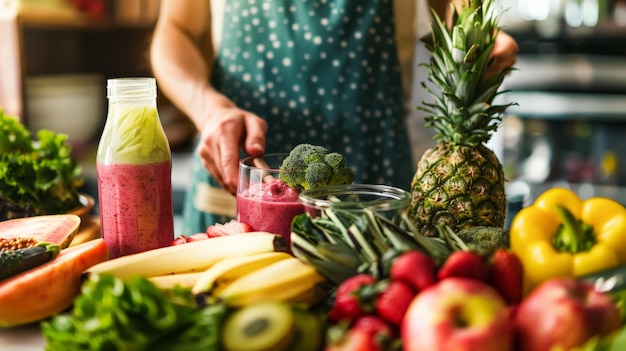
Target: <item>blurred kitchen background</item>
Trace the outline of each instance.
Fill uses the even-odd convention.
[[[610,196],[626,205],[626,0],[500,0],[502,28],[518,40],[521,49],[516,68],[505,81],[505,88],[511,90],[500,98],[519,103],[508,111],[498,134],[493,137],[491,144],[504,164],[509,183],[507,191],[512,201],[529,202],[546,188],[557,185],[570,187],[586,198],[595,195]],[[86,181],[83,191],[97,197],[95,177],[95,150],[106,116],[106,78],[151,75],[147,59],[147,51],[153,26],[158,16],[159,0],[0,0],[0,107],[8,114],[19,116],[33,130],[45,128],[68,134],[76,157],[80,160]],[[164,96],[159,96],[159,112],[174,154],[173,178],[175,210],[180,213],[192,147],[193,127],[179,111],[170,104]],[[416,51],[413,93],[411,97],[409,122],[413,141],[415,162],[426,149],[433,145],[432,132],[423,130],[423,115],[413,108],[427,98],[420,85],[426,71],[417,65],[428,60],[428,52],[419,42]],[[417,37],[428,33],[428,13],[425,0],[418,0]],[[225,0],[212,2],[217,14]]]

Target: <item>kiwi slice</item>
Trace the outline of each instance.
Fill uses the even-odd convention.
[[[222,337],[224,348],[229,351],[277,351],[286,350],[294,338],[295,322],[295,317],[290,306],[285,303],[274,301],[268,301],[244,307],[233,312],[227,319],[224,325]]]
[[[322,325],[320,319],[313,313],[302,309],[294,308],[293,312],[295,319],[295,326],[294,339],[287,350],[308,351],[316,351],[321,350],[323,343],[324,336],[322,332]]]

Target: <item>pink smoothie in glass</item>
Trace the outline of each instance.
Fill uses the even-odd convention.
[[[168,160],[164,162],[139,164],[115,164],[105,165],[97,163],[97,173],[99,181],[99,206],[102,236],[108,247],[110,258],[141,252],[152,249],[168,246],[174,238],[173,229],[173,219],[171,173],[171,164]]]
[[[291,223],[294,217],[300,214],[304,213],[304,208],[298,199],[299,194],[297,190],[289,187],[283,182],[278,179],[270,183],[263,183],[251,184],[249,188],[243,191],[237,195],[237,221],[248,224],[255,231],[265,231],[282,235],[289,244]]]

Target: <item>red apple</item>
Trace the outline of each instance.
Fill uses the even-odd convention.
[[[595,291],[593,285],[570,278],[547,280],[531,292],[520,304],[515,314],[514,320],[519,346],[519,351],[548,351],[558,346],[563,350],[568,350],[574,347],[582,345],[595,335],[604,336],[620,328],[620,312],[610,298],[605,294]]]
[[[485,283],[473,279],[457,277],[451,277],[437,283],[418,294],[412,302],[406,314],[401,327],[401,336],[405,351],[507,351],[512,349],[513,332],[511,318],[511,311],[497,291]]]

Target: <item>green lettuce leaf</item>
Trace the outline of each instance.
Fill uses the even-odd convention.
[[[71,148],[67,141],[68,136],[64,134],[58,134],[49,130],[41,130],[37,132],[35,140],[31,139],[31,134],[28,129],[15,118],[7,115],[0,110],[0,220],[28,216],[65,213],[81,206],[78,189],[82,182],[80,178],[81,169],[71,155]]]

